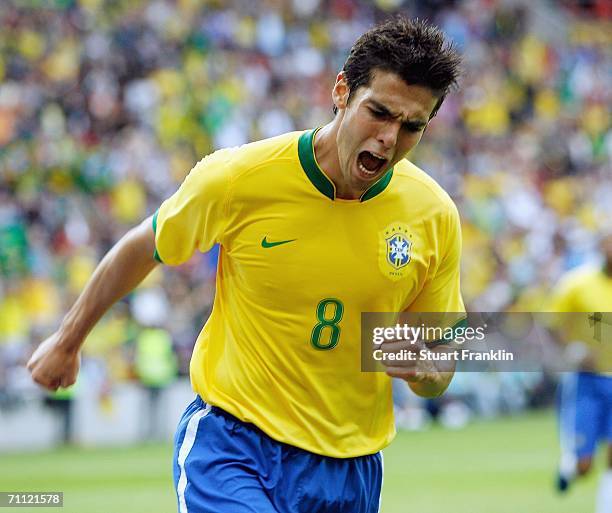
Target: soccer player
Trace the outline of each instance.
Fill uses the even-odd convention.
[[[79,350],[88,332],[110,305],[134,288],[158,262],[175,266],[188,260],[195,250],[206,251],[215,243],[221,244],[213,310],[195,344],[190,370],[196,398],[183,415],[175,439],[174,472],[179,512],[284,513],[302,512],[373,513],[379,510],[383,468],[381,451],[395,435],[390,376],[404,378],[415,393],[428,398],[442,394],[452,378],[453,364],[403,361],[387,368],[387,374],[360,372],[360,316],[362,312],[464,312],[458,277],[461,243],[458,209],[435,181],[406,159],[457,80],[460,58],[438,29],[423,22],[398,18],[365,32],[354,44],[332,90],[335,117],[326,126],[214,152],[196,164],[176,193],[162,204],[154,216],[129,232],[105,257],[58,330],[35,351],[28,365],[35,381],[50,389],[72,384],[79,368]],[[405,342],[393,342],[400,351]]]
[[[565,491],[576,476],[584,476],[590,471],[598,442],[604,440],[608,443],[607,468],[601,478],[597,499],[596,513],[612,513],[612,368],[610,340],[603,340],[595,348],[584,346],[582,351],[573,351],[580,359],[580,372],[565,374],[560,384],[559,407],[561,458],[558,485],[559,491]],[[577,268],[562,278],[553,296],[552,311],[561,312],[612,312],[612,230],[602,237],[601,248],[604,258],[603,266]],[[565,342],[580,343],[579,336],[568,326],[570,335],[565,337]],[[574,317],[573,328],[582,323]],[[603,334],[608,326],[601,326]],[[601,318],[593,322],[605,322]]]

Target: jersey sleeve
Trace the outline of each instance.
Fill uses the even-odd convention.
[[[559,313],[564,312],[572,312],[575,310],[574,305],[574,298],[575,280],[573,275],[563,277],[554,288],[550,297],[546,305],[546,310],[550,312],[555,312]]]
[[[438,312],[442,313],[453,312],[466,312],[460,289],[460,263],[462,243],[459,213],[453,203],[451,207],[443,217],[444,221],[440,223],[441,227],[439,236],[441,240],[440,249],[442,256],[439,264],[432,277],[427,280],[422,290],[412,303],[408,306],[407,311],[412,312]]]
[[[228,213],[230,181],[227,149],[213,153],[197,163],[174,194],[163,202],[153,219],[153,228],[155,232],[155,257],[163,263],[170,265],[178,265],[188,260],[196,249],[205,253],[216,243],[222,243]]]
[[[562,315],[565,313],[576,311],[575,306],[575,290],[576,286],[575,273],[570,273],[569,275],[565,275],[556,285],[553,289],[550,296],[546,302],[544,310],[553,314],[543,316],[544,322],[547,328],[557,332],[559,335],[563,333],[569,335],[572,330],[571,323],[572,316]],[[565,337],[560,337],[558,341],[566,342]]]

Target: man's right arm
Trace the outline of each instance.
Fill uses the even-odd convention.
[[[66,315],[57,331],[40,344],[26,365],[35,382],[50,390],[72,385],[76,380],[80,364],[80,350],[88,334],[103,315],[113,304],[130,292],[151,272],[158,262],[154,259],[155,243],[155,235],[152,225],[152,218],[148,218],[121,238],[105,256],[99,264],[75,303]]]

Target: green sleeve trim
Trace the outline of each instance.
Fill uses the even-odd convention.
[[[468,322],[467,317],[460,320],[454,325],[453,325],[451,330],[448,330],[448,333],[442,338],[426,344],[427,347],[430,348],[436,347],[442,345],[448,345],[453,342],[457,335],[457,331],[460,329],[464,329],[468,326]]]
[[[154,233],[155,235],[157,231],[157,221],[159,210],[157,210],[153,216],[152,221],[152,226]],[[157,250],[157,248],[155,248],[153,257],[154,256],[155,260],[162,264],[164,263],[161,258]]]

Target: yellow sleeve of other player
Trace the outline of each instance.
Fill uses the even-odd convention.
[[[448,211],[441,220],[436,242],[442,250],[442,254],[439,263],[432,276],[428,278],[420,293],[406,310],[410,312],[466,312],[460,290],[460,263],[462,243],[459,214],[455,205],[450,202]]]
[[[557,331],[561,342],[569,342],[577,340],[585,342],[592,339],[593,330],[590,324],[588,312],[595,310],[594,306],[599,306],[597,301],[591,301],[596,295],[594,288],[594,279],[598,272],[586,265],[572,270],[565,274],[554,288],[550,297],[546,304],[545,311],[556,313],[545,317],[548,328]]]
[[[220,150],[206,157],[196,164],[177,191],[161,205],[153,220],[155,235],[156,258],[165,264],[178,265],[188,260],[196,249],[205,253],[216,243],[222,243],[223,235],[226,224],[229,201],[229,193],[231,180],[228,163],[230,150]]]
[[[574,271],[563,277],[554,289],[550,299],[545,310],[552,312],[568,312],[581,311],[575,307],[575,290],[577,283],[576,277],[580,276]]]

